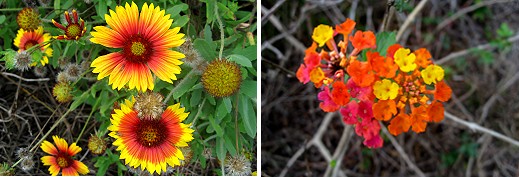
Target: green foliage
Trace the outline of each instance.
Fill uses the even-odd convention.
[[[163,0],[151,2],[140,0],[134,0],[140,10],[145,2],[157,6],[173,19],[171,28],[180,27],[180,32],[186,34],[185,38],[190,38],[196,51],[206,63],[219,57],[220,49],[224,49],[221,58],[237,63],[241,70],[243,78],[240,89],[233,95],[223,98],[214,98],[205,92],[201,82],[202,67],[198,68],[185,64],[180,65],[182,72],[172,84],[156,78],[154,91],[162,94],[167,99],[167,106],[179,102],[190,113],[184,123],[193,125],[195,139],[188,144],[194,154],[191,163],[199,163],[204,169],[208,167],[214,168],[211,175],[220,174],[220,166],[210,161],[215,159],[203,156],[204,149],[209,149],[220,162],[228,155],[233,155],[256,149],[257,118],[256,114],[257,94],[257,68],[256,37],[248,38],[247,33],[255,34],[256,29],[255,14],[251,12],[255,1],[208,0],[198,1]],[[51,40],[50,47],[53,51],[53,56],[49,58],[48,68],[55,74],[63,71],[65,66],[72,63],[85,66],[77,80],[71,81],[73,99],[71,103],[58,105],[70,111],[80,111],[84,109],[93,114],[88,126],[81,121],[82,125],[67,129],[72,132],[73,139],[79,138],[78,145],[85,150],[87,140],[79,139],[89,133],[107,137],[112,112],[117,104],[137,95],[137,91],[124,88],[115,91],[108,83],[108,77],[97,81],[97,74],[93,73],[89,63],[100,56],[122,50],[109,48],[92,43],[87,37],[95,26],[107,26],[105,16],[115,10],[115,6],[133,2],[129,0],[93,0],[88,4],[83,1],[74,1],[56,0],[47,7],[39,9],[40,17],[44,18],[43,26],[45,33],[55,36],[63,34],[62,30],[47,22],[53,19],[63,24],[63,11],[76,9],[85,23],[87,30],[86,35],[77,41],[61,40]],[[18,29],[15,19],[17,11],[0,15],[0,36],[4,42],[0,49],[0,63],[8,69],[14,69],[14,58],[18,49],[13,46],[13,40]],[[94,157],[89,155],[82,161],[95,167],[96,175],[129,175],[128,169],[119,158],[120,152],[111,147],[104,154]],[[9,8],[18,8],[23,6],[22,1],[8,1],[4,4]],[[31,52],[33,60],[37,61],[45,55],[39,49]],[[82,127],[92,127],[93,123],[94,128],[86,128],[87,132],[80,132]],[[57,134],[63,134],[65,130],[53,130]],[[221,19],[223,25],[218,25],[217,16]],[[54,85],[55,78],[51,76],[51,85]],[[113,138],[107,138],[109,144],[113,143]],[[183,52],[178,47],[172,50]],[[240,27],[246,22],[245,28]]]

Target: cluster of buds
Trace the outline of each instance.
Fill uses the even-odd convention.
[[[357,31],[352,35],[356,22],[348,18],[343,24],[336,25],[335,29],[330,26],[321,24],[314,29],[312,37],[314,42],[305,52],[304,63],[300,65],[296,75],[300,82],[305,83],[312,82],[316,87],[321,89],[318,98],[321,102],[319,106],[324,112],[331,112],[340,111],[344,123],[355,126],[355,132],[364,138],[363,144],[371,148],[377,148],[382,147],[383,141],[380,135],[380,121],[391,121],[388,127],[393,136],[408,131],[410,127],[417,133],[424,132],[427,122],[440,122],[443,118],[443,102],[449,100],[452,91],[443,80],[444,72],[440,66],[432,64],[430,53],[425,49],[420,49],[412,53],[398,44],[391,45],[388,49],[377,49],[375,33],[368,31]],[[339,35],[343,35],[343,39],[337,43],[334,38]],[[350,42],[354,49],[347,50]],[[359,54],[366,49],[364,57]]]

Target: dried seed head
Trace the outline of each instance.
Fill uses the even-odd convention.
[[[202,75],[202,81],[204,89],[210,94],[215,97],[226,97],[231,95],[238,91],[240,86],[242,77],[240,69],[238,65],[233,62],[223,59],[216,59],[209,63]]]
[[[209,160],[210,159],[212,158],[212,150],[209,148],[204,148],[203,152],[202,153],[202,154],[205,158]]]
[[[35,162],[31,159],[22,159],[22,161],[20,163],[20,167],[23,171],[27,172],[33,169],[35,164]]]
[[[67,82],[69,81],[65,73],[63,72],[59,72],[56,78],[56,81],[59,82]]]
[[[146,118],[156,119],[160,118],[160,117],[163,112],[164,108],[164,104],[162,103],[163,97],[160,93],[150,92],[146,92],[144,93],[139,93],[139,94],[135,99],[134,109],[138,112],[138,115],[141,119]]]
[[[105,140],[97,136],[93,135],[91,135],[88,141],[88,149],[94,154],[95,154],[99,155],[104,153],[107,147]]]
[[[187,38],[183,45],[182,45],[178,48],[180,52],[184,54],[185,56],[184,62],[192,68],[198,73],[202,73],[204,70],[207,63],[200,55],[198,51],[194,48],[193,44],[191,41],[191,39]]]
[[[251,164],[249,160],[243,155],[241,154],[237,154],[237,156],[232,156],[228,155],[225,160],[225,165],[226,175],[235,176],[244,176],[249,175],[252,173],[251,168]]]
[[[72,87],[69,83],[70,82],[60,82],[56,84],[53,89],[53,94],[56,98],[58,102],[63,103],[65,103],[71,101],[73,97],[71,93],[73,88]]]
[[[15,57],[15,68],[19,69],[17,70],[25,71],[29,68],[32,62],[32,58],[31,58],[30,54],[25,51],[20,51],[22,52],[18,52]]]
[[[71,63],[67,65],[64,70],[68,79],[68,80],[73,82],[77,80],[83,71],[81,67],[78,65],[74,63]]]
[[[191,150],[188,146],[184,147],[179,148],[184,156],[184,160],[180,160],[181,167],[182,166],[183,166],[190,163],[190,159],[191,160],[193,156],[193,152]]]
[[[29,148],[19,148],[16,152],[17,157],[23,159],[21,158],[30,159],[31,155],[32,155],[29,150]]]
[[[35,9],[27,7],[23,9],[18,13],[17,18],[16,20],[20,28],[21,28],[26,31],[33,31],[35,30],[40,26],[41,22],[39,15],[39,14]]]
[[[33,71],[34,71],[34,74],[39,77],[45,77],[45,76],[47,72],[47,68],[42,66],[40,67],[35,67]]]

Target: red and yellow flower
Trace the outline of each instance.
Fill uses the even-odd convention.
[[[121,153],[120,158],[125,160],[125,164],[129,164],[132,167],[136,168],[140,166],[142,170],[148,170],[152,175],[155,171],[159,174],[166,171],[167,165],[174,167],[180,165],[180,160],[184,160],[184,156],[179,147],[186,147],[193,138],[192,133],[195,131],[182,122],[189,114],[184,112],[185,108],[180,108],[180,104],[169,106],[159,117],[146,116],[146,114],[140,114],[134,108],[135,99],[127,100],[121,105],[120,109],[115,109],[111,119],[111,124],[107,129],[112,131],[109,135],[115,139],[114,144]]]
[[[87,166],[81,162],[72,158],[74,156],[82,150],[81,148],[76,145],[76,143],[72,143],[69,147],[67,142],[64,139],[57,136],[52,136],[55,146],[48,141],[44,141],[40,147],[46,153],[50,154],[50,156],[45,156],[41,158],[42,163],[46,166],[50,166],[49,171],[52,176],[56,176],[61,170],[63,176],[78,176],[79,174],[86,175],[89,171]]]
[[[401,46],[393,45],[389,48],[394,51],[394,59],[400,71],[391,81],[389,78],[381,77],[387,84],[376,84],[373,88],[378,101],[374,105],[373,109],[375,118],[379,120],[390,121],[388,128],[390,133],[396,136],[401,133],[406,132],[411,128],[415,132],[419,133],[425,131],[428,122],[438,122],[444,119],[443,111],[444,110],[442,102],[449,101],[452,91],[448,85],[443,81],[444,75],[444,71],[440,66],[432,64],[430,60],[431,56],[429,52],[425,49],[420,49],[412,53],[409,49],[401,48]],[[400,87],[396,95],[390,95],[390,93],[396,93],[388,87],[389,82]],[[428,89],[427,85],[431,85],[434,89]]]
[[[44,34],[43,29],[40,25],[36,30],[32,31],[26,31],[22,29],[19,29],[16,37],[14,40],[14,45],[19,48],[18,52],[25,51],[38,44],[41,51],[42,53],[43,51],[43,56],[40,60],[41,65],[44,66],[49,62],[47,57],[52,57],[53,50],[50,47],[50,43],[48,42],[51,38],[50,34],[49,33],[45,33]],[[37,64],[35,61],[33,64],[33,66]]]
[[[169,15],[165,15],[165,11],[160,9],[158,6],[144,4],[140,13],[136,4],[132,2],[133,5],[117,6],[115,11],[110,10],[110,15],[106,14],[105,18],[109,27],[101,26],[95,26],[90,41],[107,47],[123,49],[121,51],[112,53],[98,57],[91,64],[94,73],[99,73],[98,78],[99,80],[109,76],[109,83],[113,89],[122,89],[127,83],[130,89],[136,88],[138,90],[144,92],[148,89],[153,91],[154,83],[152,72],[161,80],[171,83],[181,71],[179,65],[183,63],[180,59],[185,58],[184,54],[170,49],[184,44],[183,33],[179,33],[181,27],[170,28],[172,24],[172,20]]]
[[[332,27],[325,25],[320,25],[315,28],[312,35],[313,43],[306,51],[304,61],[297,71],[296,75],[300,82],[305,84],[311,81],[316,87],[322,90],[318,93],[319,107],[326,112],[340,111],[344,123],[355,126],[356,133],[364,138],[363,144],[371,148],[382,147],[383,141],[379,134],[380,130],[380,125],[378,121],[390,121],[388,128],[390,133],[395,135],[412,130],[418,133],[425,131],[428,122],[438,122],[443,120],[443,102],[448,101],[452,93],[450,87],[443,81],[444,71],[441,67],[432,63],[431,55],[427,49],[422,48],[413,52],[397,44],[387,47],[387,56],[383,56],[378,52],[372,50],[377,48],[375,34],[370,31],[357,31],[350,37],[356,23],[348,18],[344,23],[335,26],[335,31]],[[343,39],[337,43],[333,38],[338,34],[343,35]],[[359,56],[362,50],[367,50],[364,59]],[[349,41],[354,48],[348,52]]]
[[[85,23],[82,18],[78,18],[78,16],[76,9],[72,10],[73,19],[71,19],[69,11],[65,11],[64,14],[66,20],[68,24],[65,26],[56,22],[53,18],[52,23],[58,28],[62,29],[65,33],[64,35],[60,35],[56,37],[56,39],[61,40],[65,39],[68,40],[77,40],[85,34],[86,30]]]

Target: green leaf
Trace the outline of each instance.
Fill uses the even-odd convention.
[[[184,11],[188,9],[189,8],[187,4],[183,3],[180,4],[172,6],[174,7],[169,8],[166,10],[166,14],[170,14],[172,18],[173,18],[180,14],[181,11]]]
[[[245,80],[244,80],[241,85],[240,89],[240,93],[241,93],[249,97],[250,98],[255,100],[257,95],[257,81]]]
[[[250,60],[244,56],[242,55],[237,54],[233,54],[228,56],[229,60],[229,61],[233,61],[245,67],[252,67],[252,65],[251,60]]]
[[[216,122],[215,118],[211,117],[209,117],[210,124],[213,129],[215,130],[218,137],[222,137],[223,135],[223,131],[220,125],[217,123]]]
[[[232,105],[231,101],[229,97],[225,97],[224,99],[223,97],[223,102],[225,105],[225,107],[227,111],[227,113],[230,113],[232,109]]]
[[[216,139],[216,150],[217,158],[221,161],[223,161],[224,160],[226,156],[225,139],[222,137],[220,137]]]
[[[497,31],[497,33],[499,37],[504,39],[512,36],[514,32],[510,29],[507,23],[501,23],[500,27]]]
[[[206,92],[204,92],[205,96],[211,105],[216,105],[216,101],[214,97]]]
[[[392,45],[396,43],[396,33],[394,32],[381,32],[376,35],[376,42],[377,46],[376,51],[382,56],[386,56],[387,49]]]
[[[215,18],[215,10],[214,12],[215,8],[215,3],[214,5],[215,1],[213,0],[206,0],[202,2],[206,2],[206,12],[207,24],[210,24]]]
[[[201,39],[196,39],[193,44],[195,48],[201,55],[206,61],[211,61],[217,58],[216,45],[213,44],[205,40]]]
[[[184,27],[189,21],[189,17],[188,15],[184,15],[182,16],[181,16],[174,21],[172,25],[174,27]]]
[[[61,0],[55,0],[54,3],[54,9],[61,9]],[[56,14],[60,14],[60,11],[58,10],[55,11]]]
[[[180,98],[183,95],[196,84],[199,78],[199,76],[197,75],[191,75],[191,77],[189,78],[183,78],[180,84],[176,86],[176,92],[173,93],[173,98],[176,99]]]
[[[4,15],[0,15],[0,24],[3,24],[5,22],[6,18],[6,16]]]
[[[237,153],[235,146],[235,142],[237,141],[233,141],[234,137],[235,137],[235,133],[231,131],[226,131],[227,136],[224,136],[225,142],[225,146],[228,151],[231,154],[229,155],[235,156]]]
[[[234,13],[235,12],[233,12],[222,3],[218,2],[217,4],[219,13],[224,19],[235,20]]]
[[[249,59],[251,60],[249,61],[253,61],[257,59],[257,52],[256,47],[258,46],[251,46],[243,48],[240,46],[236,48],[232,51],[233,54],[237,54],[242,55]]]
[[[204,28],[204,39],[207,41],[213,41],[212,36],[212,32],[210,26],[206,24]]]
[[[218,102],[218,105],[215,112],[215,117],[218,121],[219,122],[231,111],[227,111],[226,105],[225,104],[223,100]]]
[[[240,101],[239,112],[243,121],[247,134],[251,137],[255,137],[256,133],[256,115],[253,107],[248,98],[244,97],[240,97]]]
[[[103,19],[104,21],[105,19],[105,13],[106,15],[108,11],[107,8],[108,8],[106,3],[101,1],[97,4],[96,11],[97,11],[97,15]],[[55,2],[56,4],[56,1]]]
[[[191,95],[190,104],[191,107],[194,107],[198,105],[201,99],[202,91],[204,90],[200,89],[197,89],[193,91]]]

